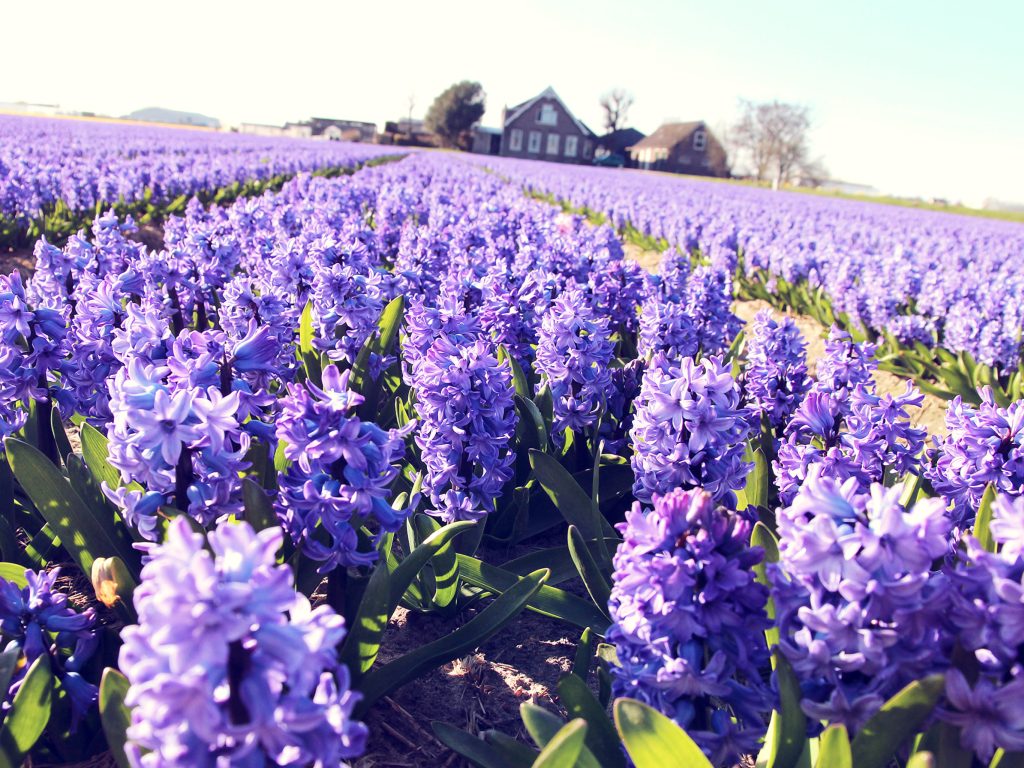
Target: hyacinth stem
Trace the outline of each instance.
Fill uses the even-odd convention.
[[[176,337],[185,327],[180,301],[176,288],[172,286],[169,290],[169,294],[171,298],[173,310],[172,317],[172,326]]]
[[[208,323],[205,301],[200,298],[197,302],[197,324],[196,329],[200,331],[206,330],[209,324]]]
[[[176,466],[175,489],[175,503],[178,509],[184,512],[188,512],[189,502],[187,492],[194,479],[194,475],[191,457],[192,453],[191,449],[182,445],[181,452]]]
[[[231,721],[234,725],[243,725],[249,723],[251,719],[247,708],[241,698],[240,687],[251,666],[250,653],[244,648],[240,639],[229,643],[228,670],[229,692],[228,705]]]
[[[225,354],[225,358],[221,366],[220,375],[220,389],[222,396],[226,397],[231,394],[233,380],[232,363]]]
[[[338,614],[344,616],[347,603],[347,587],[348,575],[347,568],[339,565],[328,573],[327,582],[327,602]]]
[[[38,432],[39,449],[55,466],[60,467],[61,463],[58,452],[51,422],[52,401],[48,399],[44,401],[36,401],[36,413]],[[45,388],[45,382],[41,376],[40,386]]]

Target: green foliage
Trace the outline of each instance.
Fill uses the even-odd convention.
[[[895,752],[918,728],[931,714],[945,690],[945,675],[937,674],[909,684],[884,704],[880,710],[871,717],[854,739],[851,745],[853,764],[859,768],[886,768]]]
[[[712,768],[711,764],[703,753],[686,733],[667,717],[641,702],[629,699],[618,699],[614,706],[615,722],[630,758],[636,768]]]
[[[99,692],[99,708],[103,729],[108,745],[115,760],[120,768],[131,768],[124,749],[127,739],[126,731],[131,722],[130,713],[124,703],[129,687],[128,679],[114,668],[104,669]]]
[[[425,127],[439,137],[443,146],[468,149],[467,135],[474,124],[482,118],[485,111],[485,100],[486,96],[480,83],[464,80],[451,86],[435,99],[425,116]]]
[[[30,668],[15,697],[0,731],[0,768],[13,768],[21,764],[24,758],[42,735],[50,719],[54,682],[48,654],[42,653]]]

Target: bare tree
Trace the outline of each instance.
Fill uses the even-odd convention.
[[[629,109],[634,103],[634,95],[624,88],[615,88],[603,95],[600,100],[600,104],[604,112],[604,123],[607,133],[612,133],[621,128],[625,127]]]
[[[791,181],[796,173],[803,171],[820,173],[821,160],[812,161],[809,156],[808,135],[810,128],[809,107],[779,102],[756,103],[741,99],[740,104],[741,116],[730,132],[729,138],[735,152],[745,155],[757,180],[771,178],[774,190],[783,183]]]

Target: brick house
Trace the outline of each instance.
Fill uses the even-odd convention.
[[[706,176],[729,177],[729,171],[725,149],[709,130],[703,121],[665,124],[650,135],[627,149],[636,168]]]
[[[590,164],[593,159],[596,137],[590,129],[573,115],[552,88],[548,87],[539,95],[514,107],[503,109],[500,156],[536,159],[565,163]]]

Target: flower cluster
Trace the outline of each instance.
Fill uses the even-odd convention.
[[[998,747],[1012,753],[1024,751],[1024,592],[1024,498],[999,495],[993,504],[989,532],[999,551],[987,552],[973,535],[965,535],[966,560],[946,569],[955,587],[952,594],[951,622],[958,629],[960,645],[976,657],[980,677],[970,683],[958,668],[947,673],[947,701],[939,716],[960,728],[961,744],[987,764]]]
[[[8,710],[31,665],[43,654],[49,655],[52,671],[69,697],[71,705],[71,733],[75,732],[79,722],[98,699],[98,687],[84,680],[80,672],[99,647],[100,640],[96,632],[94,611],[90,608],[79,614],[67,607],[67,596],[53,590],[61,569],[56,568],[48,572],[25,571],[27,586],[21,589],[13,582],[0,577],[0,630],[12,639],[6,650],[19,649],[21,657],[15,667],[9,690],[4,693],[4,713]]]
[[[635,450],[632,465],[636,478],[633,491],[637,499],[650,503],[654,494],[662,494],[676,488],[704,488],[715,500],[735,509],[736,499],[735,491],[742,488],[752,465],[743,461],[744,442],[750,431],[745,410],[739,407],[740,394],[729,365],[723,366],[720,358],[705,359],[698,365],[690,357],[672,361],[659,352],[653,359],[644,376],[631,435]]]
[[[734,765],[744,756],[756,753],[765,732],[763,714],[772,707],[759,670],[768,664],[768,651],[763,631],[771,625],[765,610],[769,590],[756,581],[752,568],[763,560],[763,550],[747,546],[752,523],[723,508],[716,508],[710,493],[676,490],[663,496],[655,494],[653,510],[645,514],[637,502],[619,528],[624,538],[614,557],[614,585],[608,606],[614,623],[607,636],[615,645],[620,666],[613,668],[613,694],[638,699],[661,711],[682,726],[716,765]]]
[[[337,660],[337,647],[345,635],[344,620],[326,605],[312,610],[307,599],[294,591],[292,569],[275,561],[283,536],[277,527],[257,533],[246,523],[223,523],[208,536],[212,554],[204,548],[204,536],[194,533],[180,516],[171,522],[166,543],[151,548],[134,600],[140,623],[123,629],[119,665],[131,684],[125,703],[133,708],[126,752],[136,768],[193,768],[197,766],[338,765],[340,760],[359,756],[364,751],[368,728],[350,716],[361,695],[349,690],[349,670]]]
[[[546,385],[550,388],[554,403],[553,439],[560,443],[567,428],[577,433],[595,423],[606,402],[610,381],[609,365],[613,352],[613,344],[610,340],[608,318],[598,315],[590,307],[582,290],[569,290],[557,297],[542,322],[534,369],[540,376],[538,391]]]
[[[868,494],[861,492],[855,479],[841,483],[814,466],[792,504],[779,512],[778,523],[780,562],[768,566],[780,635],[779,647],[805,685],[804,709],[811,718],[844,724],[853,736],[887,699],[910,682],[945,667],[951,642],[943,616],[948,600],[948,580],[931,572],[932,561],[950,552],[950,523],[941,500],[925,499],[908,511],[899,504],[902,485],[887,489],[875,483]]]
[[[780,323],[772,318],[770,308],[758,313],[752,326],[747,347],[747,360],[744,396],[756,411],[766,414],[772,428],[777,429],[785,425],[804,397],[811,385],[806,366],[806,344],[799,329],[791,317],[783,317]]]
[[[393,463],[402,458],[405,451],[403,438],[414,425],[414,421],[403,430],[384,431],[374,423],[361,421],[352,411],[364,400],[362,396],[348,389],[349,372],[340,375],[336,366],[330,365],[323,370],[323,389],[310,382],[288,385],[288,393],[281,401],[281,412],[276,423],[276,438],[284,443],[284,455],[291,463],[287,470],[279,473],[280,492],[275,502],[279,518],[292,539],[308,557],[322,562],[320,572],[326,572],[338,567],[373,564],[377,557],[377,551],[359,552],[357,530],[362,521],[372,516],[379,523],[381,533],[397,531],[408,514],[394,510],[387,502],[389,487],[400,471]],[[330,540],[320,540],[318,529],[326,533]]]
[[[967,527],[971,524],[987,484],[992,482],[1001,493],[1017,496],[1024,492],[1024,403],[1018,401],[1003,409],[995,403],[991,387],[979,389],[982,401],[979,407],[964,403],[959,396],[947,408],[945,418],[948,434],[939,447],[935,466],[926,472],[935,489],[952,503],[955,520],[959,527]]]
[[[443,334],[433,344],[418,366],[416,376],[416,409],[421,421],[416,438],[427,473],[424,482],[435,510],[445,521],[478,519],[494,509],[494,501],[511,476],[515,454],[509,447],[516,423],[511,369],[508,363],[499,364],[488,344],[481,340],[460,347]]]

